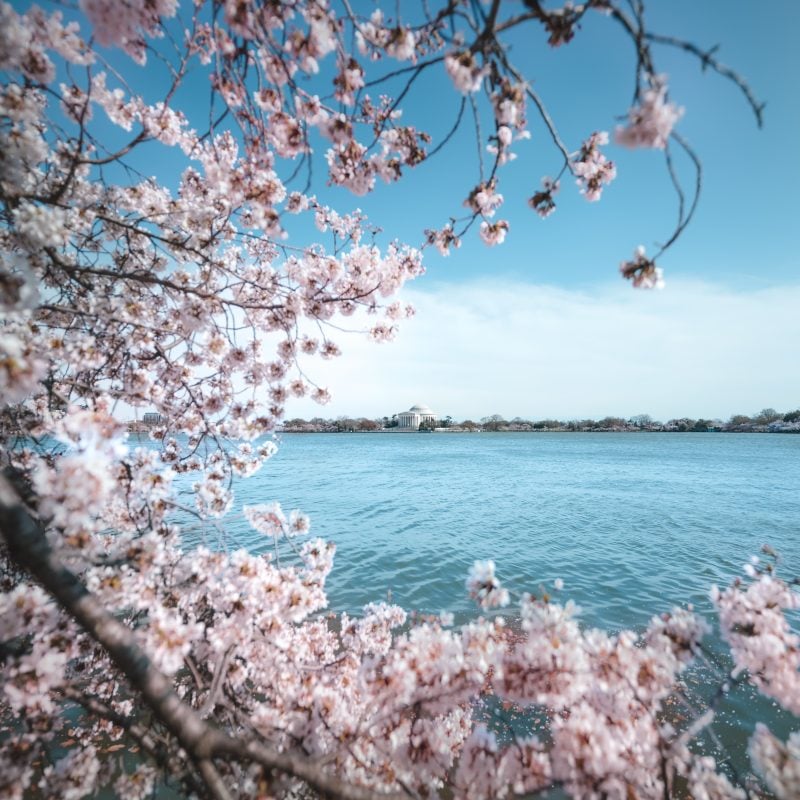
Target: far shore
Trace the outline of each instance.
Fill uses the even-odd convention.
[[[751,416],[737,414],[727,420],[681,417],[661,422],[644,413],[628,418],[609,416],[599,419],[574,419],[566,421],[553,419],[531,420],[518,417],[508,420],[497,414],[474,421],[470,419],[458,421],[449,416],[437,418],[431,412],[417,428],[401,426],[400,422],[407,422],[408,414],[395,415],[376,418],[340,416],[334,419],[315,417],[309,420],[298,418],[286,419],[275,431],[281,433],[440,433],[655,433],[800,433],[800,409],[781,413],[769,408]],[[144,433],[169,430],[169,423],[156,412],[148,412],[142,419],[127,422],[128,431]]]
[[[541,429],[506,429],[490,430],[478,428],[474,429],[454,428],[437,428],[430,430],[399,430],[395,428],[387,428],[370,430],[358,429],[312,429],[278,428],[275,432],[283,434],[353,433],[360,434],[369,433],[406,435],[411,434],[463,434],[526,433],[540,434],[557,433],[627,433],[636,434],[659,433],[767,433],[800,434],[800,428],[781,429],[765,427],[736,430],[711,428],[704,430],[682,430],[663,428],[635,429],[629,428],[575,428]]]

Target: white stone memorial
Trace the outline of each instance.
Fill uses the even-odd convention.
[[[398,426],[397,430],[402,431],[418,431],[422,422],[436,422],[437,416],[428,406],[416,404],[412,406],[408,411],[397,413]]]

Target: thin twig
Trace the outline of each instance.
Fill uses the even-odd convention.
[[[691,159],[695,168],[695,184],[694,193],[691,205],[688,212],[666,243],[662,244],[654,260],[661,256],[680,236],[689,224],[694,215],[698,205],[702,187],[702,163],[697,155],[685,139],[685,138],[673,130],[670,136],[673,139],[679,144]]]
[[[763,112],[767,103],[758,100],[753,90],[744,78],[736,71],[720,62],[714,57],[714,53],[719,49],[718,45],[705,50],[690,42],[673,37],[647,32],[644,37],[651,42],[679,48],[694,55],[701,61],[701,69],[704,70],[710,67],[716,72],[734,83],[743,93],[755,116],[759,128],[763,127]]]

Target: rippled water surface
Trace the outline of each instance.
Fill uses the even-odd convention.
[[[212,528],[192,531],[191,540],[204,539],[208,545],[264,551],[274,545],[249,528],[240,511],[242,504],[279,500],[286,511],[296,506],[312,516],[312,533],[337,543],[336,563],[327,584],[331,608],[356,614],[365,603],[389,597],[406,608],[429,612],[452,610],[458,623],[477,614],[463,584],[473,560],[492,558],[505,585],[516,595],[563,578],[562,598],[576,601],[584,624],[611,630],[630,627],[641,630],[652,615],[690,601],[713,622],[708,594],[711,583],[727,584],[764,542],[779,550],[784,577],[800,576],[800,436],[760,434],[558,434],[383,434],[285,434],[275,457],[257,475],[238,484],[235,509],[225,521],[225,537]],[[715,738],[702,743],[721,760],[741,770],[748,770],[747,745],[755,720],[763,720],[782,738],[798,728],[798,720],[742,685],[720,703],[713,727]],[[686,677],[690,693],[709,698],[724,677],[713,677],[702,664]],[[716,632],[705,641],[710,651],[725,652]]]
[[[368,602],[388,597],[409,609],[472,612],[464,592],[464,579],[473,560],[493,558],[503,582],[513,591],[532,590],[561,576],[565,594],[582,606],[584,621],[610,628],[644,624],[652,614],[683,601],[704,607],[711,582],[726,583],[766,541],[780,551],[787,572],[800,573],[800,436],[757,434],[521,434],[377,434],[284,434],[277,454],[258,475],[238,483],[235,512],[226,520],[227,546],[262,551],[273,545],[249,528],[239,510],[242,504],[278,500],[286,510],[297,507],[312,516],[312,533],[337,542],[336,564],[329,580],[329,599],[336,610],[356,611]],[[209,529],[203,535],[215,545],[217,534]]]

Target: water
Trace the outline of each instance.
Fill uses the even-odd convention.
[[[263,552],[274,546],[250,528],[240,512],[241,504],[280,500],[285,510],[298,507],[312,517],[312,533],[337,543],[336,563],[327,584],[331,609],[356,613],[368,602],[390,598],[406,608],[425,612],[454,611],[457,624],[477,614],[463,584],[473,560],[493,558],[503,584],[515,594],[552,587],[556,577],[565,581],[560,597],[581,605],[583,623],[613,631],[625,627],[641,630],[653,615],[689,602],[714,622],[708,594],[711,584],[727,585],[765,542],[780,552],[780,572],[785,578],[800,575],[800,436],[757,434],[582,433],[506,434],[285,434],[276,455],[259,474],[238,484],[235,510],[225,519],[225,535],[212,528],[191,530],[190,541]],[[707,739],[700,746],[740,771],[748,770],[747,742],[756,720],[763,720],[782,738],[800,727],[800,721],[748,688],[740,686],[720,703],[714,725],[717,743]],[[691,692],[708,698],[722,679],[700,668],[686,677]],[[705,642],[710,651],[725,652],[717,633]]]
[[[784,576],[800,574],[800,436],[757,434],[596,434],[571,433],[379,434],[284,434],[277,454],[258,475],[237,484],[235,511],[225,519],[226,545],[262,552],[273,545],[249,527],[239,510],[242,504],[280,500],[285,510],[297,507],[312,516],[312,533],[337,543],[336,562],[328,584],[331,608],[356,613],[367,602],[391,598],[406,608],[434,613],[446,608],[461,616],[475,613],[463,584],[473,560],[493,558],[502,581],[513,592],[534,591],[560,577],[566,585],[563,594],[582,606],[584,622],[610,629],[645,625],[652,615],[686,601],[707,610],[710,583],[726,584],[766,542],[781,553]],[[214,543],[218,533],[211,528],[200,535]]]

